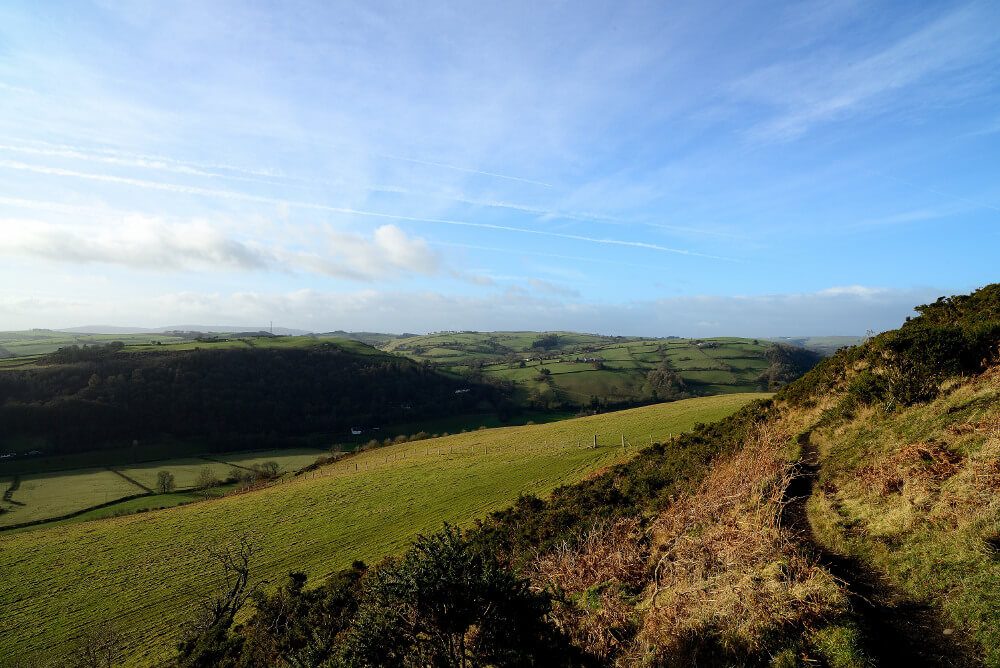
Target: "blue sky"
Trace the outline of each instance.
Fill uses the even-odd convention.
[[[913,305],[997,280],[1000,215],[1000,3],[869,2],[735,3],[441,3],[15,2],[0,5],[0,329],[104,324],[150,326],[186,323],[258,326],[267,322],[312,330],[570,329],[639,335],[749,335],[855,334],[897,326]]]

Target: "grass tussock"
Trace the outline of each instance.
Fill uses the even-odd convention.
[[[711,653],[718,659],[731,660],[776,650],[793,638],[821,626],[846,610],[847,599],[836,580],[795,540],[795,532],[782,524],[788,489],[797,474],[794,466],[783,455],[789,438],[772,424],[760,428],[739,452],[715,466],[696,494],[677,501],[653,523],[652,547],[656,562],[644,624],[637,639],[648,662],[659,665],[684,665]]]
[[[809,506],[814,535],[828,549],[860,560],[891,584],[891,603],[911,601],[932,606],[956,643],[980,646],[984,665],[1000,665],[1000,619],[996,602],[1000,599],[1000,366],[994,366],[976,377],[960,379],[949,392],[928,403],[907,407],[885,417],[859,412],[852,421],[818,432],[825,475]]]

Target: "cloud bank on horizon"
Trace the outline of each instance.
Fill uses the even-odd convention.
[[[100,324],[154,326],[175,322],[247,325],[268,322],[310,330],[571,329],[638,335],[754,335],[857,334],[897,326],[918,304],[995,281],[1000,236],[1000,7],[995,3],[814,1],[760,6],[725,3],[574,3],[569,5],[426,3],[416,5],[300,3],[15,2],[0,7],[0,329]]]

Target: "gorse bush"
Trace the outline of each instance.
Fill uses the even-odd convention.
[[[848,381],[849,400],[863,404],[883,403],[890,408],[895,405],[907,406],[933,399],[938,393],[942,382],[951,375],[979,373],[1000,358],[1000,283],[983,288],[970,295],[937,299],[935,303],[915,308],[921,314],[907,321],[900,329],[884,333],[860,346],[842,350],[781,391],[777,397],[802,406]]]
[[[226,575],[226,583],[236,582],[211,601],[180,644],[177,664],[189,668],[275,666],[413,667],[432,666],[471,668],[482,666],[580,665],[582,659],[547,621],[549,598],[530,589],[528,582],[500,563],[494,555],[481,551],[456,528],[446,525],[440,533],[418,539],[400,559],[387,561],[369,572],[360,561],[316,589],[305,589],[306,575],[292,572],[286,584],[269,596],[249,589],[246,560],[237,562],[236,576]],[[243,626],[232,626],[243,603],[252,598],[256,611]]]

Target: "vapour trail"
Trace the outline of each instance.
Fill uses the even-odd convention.
[[[38,156],[61,157],[84,161],[165,171],[194,176],[279,185],[287,183],[347,186],[357,186],[343,181],[292,176],[268,171],[186,161],[159,155],[148,155],[108,149],[96,149],[64,144],[55,144],[39,141],[37,147],[0,142],[0,150]],[[562,211],[498,200],[487,200],[446,193],[420,192],[397,186],[378,184],[360,186],[366,191],[432,198],[476,206],[502,209],[551,218],[614,225],[639,226],[676,232],[733,239],[746,238],[739,235],[691,227],[622,219],[598,214]],[[213,169],[234,173],[222,173]]]

